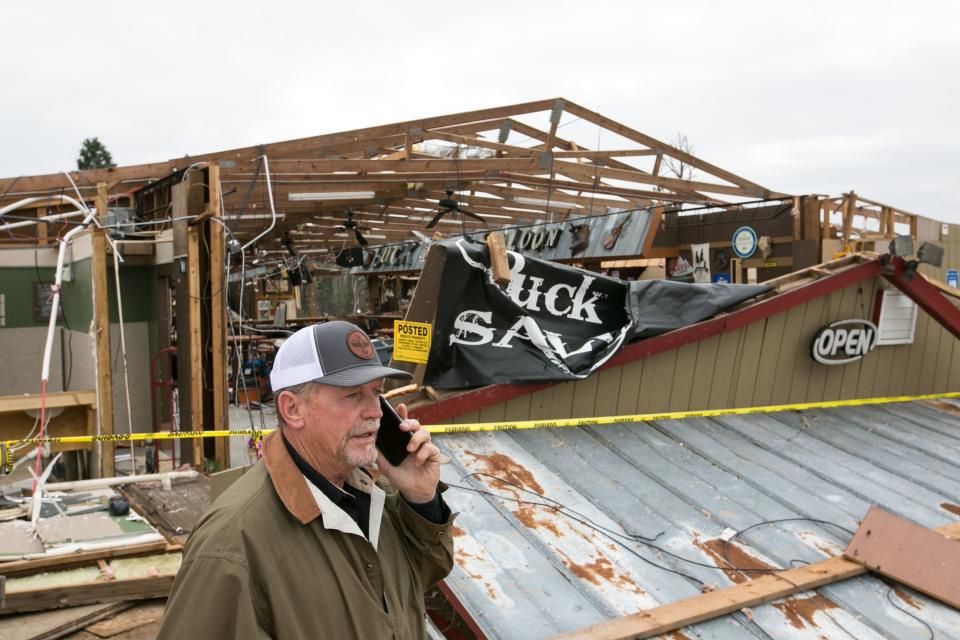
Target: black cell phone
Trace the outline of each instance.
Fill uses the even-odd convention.
[[[395,466],[399,466],[409,453],[406,448],[412,436],[411,432],[400,430],[401,418],[387,400],[381,394],[380,402],[383,415],[380,421],[380,425],[376,438],[376,447],[381,451],[389,463]]]

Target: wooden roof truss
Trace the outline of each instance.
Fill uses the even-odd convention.
[[[349,209],[371,245],[413,240],[438,211],[438,201],[452,191],[463,208],[480,217],[482,222],[455,214],[443,216],[434,230],[445,234],[606,213],[610,209],[630,209],[673,204],[720,204],[783,196],[564,98],[558,98],[397,123],[183,158],[166,162],[70,173],[83,195],[93,197],[97,182],[108,182],[112,194],[128,194],[198,163],[219,162],[225,218],[238,241],[245,242],[269,226],[272,216],[262,156],[268,157],[273,200],[279,218],[274,229],[258,244],[261,250],[282,251],[280,240],[286,232],[300,251],[324,252],[355,244],[355,238],[340,228]],[[0,206],[24,197],[54,193],[72,188],[63,173],[0,180]],[[160,221],[170,216],[169,197],[159,197],[157,206],[141,207],[140,216]],[[683,163],[695,169],[697,180],[679,178],[664,170],[671,161]],[[574,122],[582,134],[579,142],[573,139]]]

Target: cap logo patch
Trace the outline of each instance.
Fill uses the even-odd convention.
[[[366,360],[370,359],[374,356],[375,351],[371,341],[363,332],[356,330],[347,335],[347,345],[351,353],[357,357]]]

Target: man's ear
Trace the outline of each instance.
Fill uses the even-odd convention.
[[[304,420],[301,414],[303,404],[303,400],[293,393],[287,390],[282,390],[276,397],[275,403],[278,412],[281,416],[285,425],[293,429],[301,429],[304,425]]]

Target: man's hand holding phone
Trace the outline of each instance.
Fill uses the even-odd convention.
[[[383,414],[377,436],[376,445],[379,451],[378,460],[378,468],[399,491],[409,503],[426,503],[434,498],[439,478],[440,465],[448,461],[431,441],[431,436],[428,430],[421,428],[419,421],[407,417],[407,407],[401,403],[395,410],[382,395],[380,401]]]

